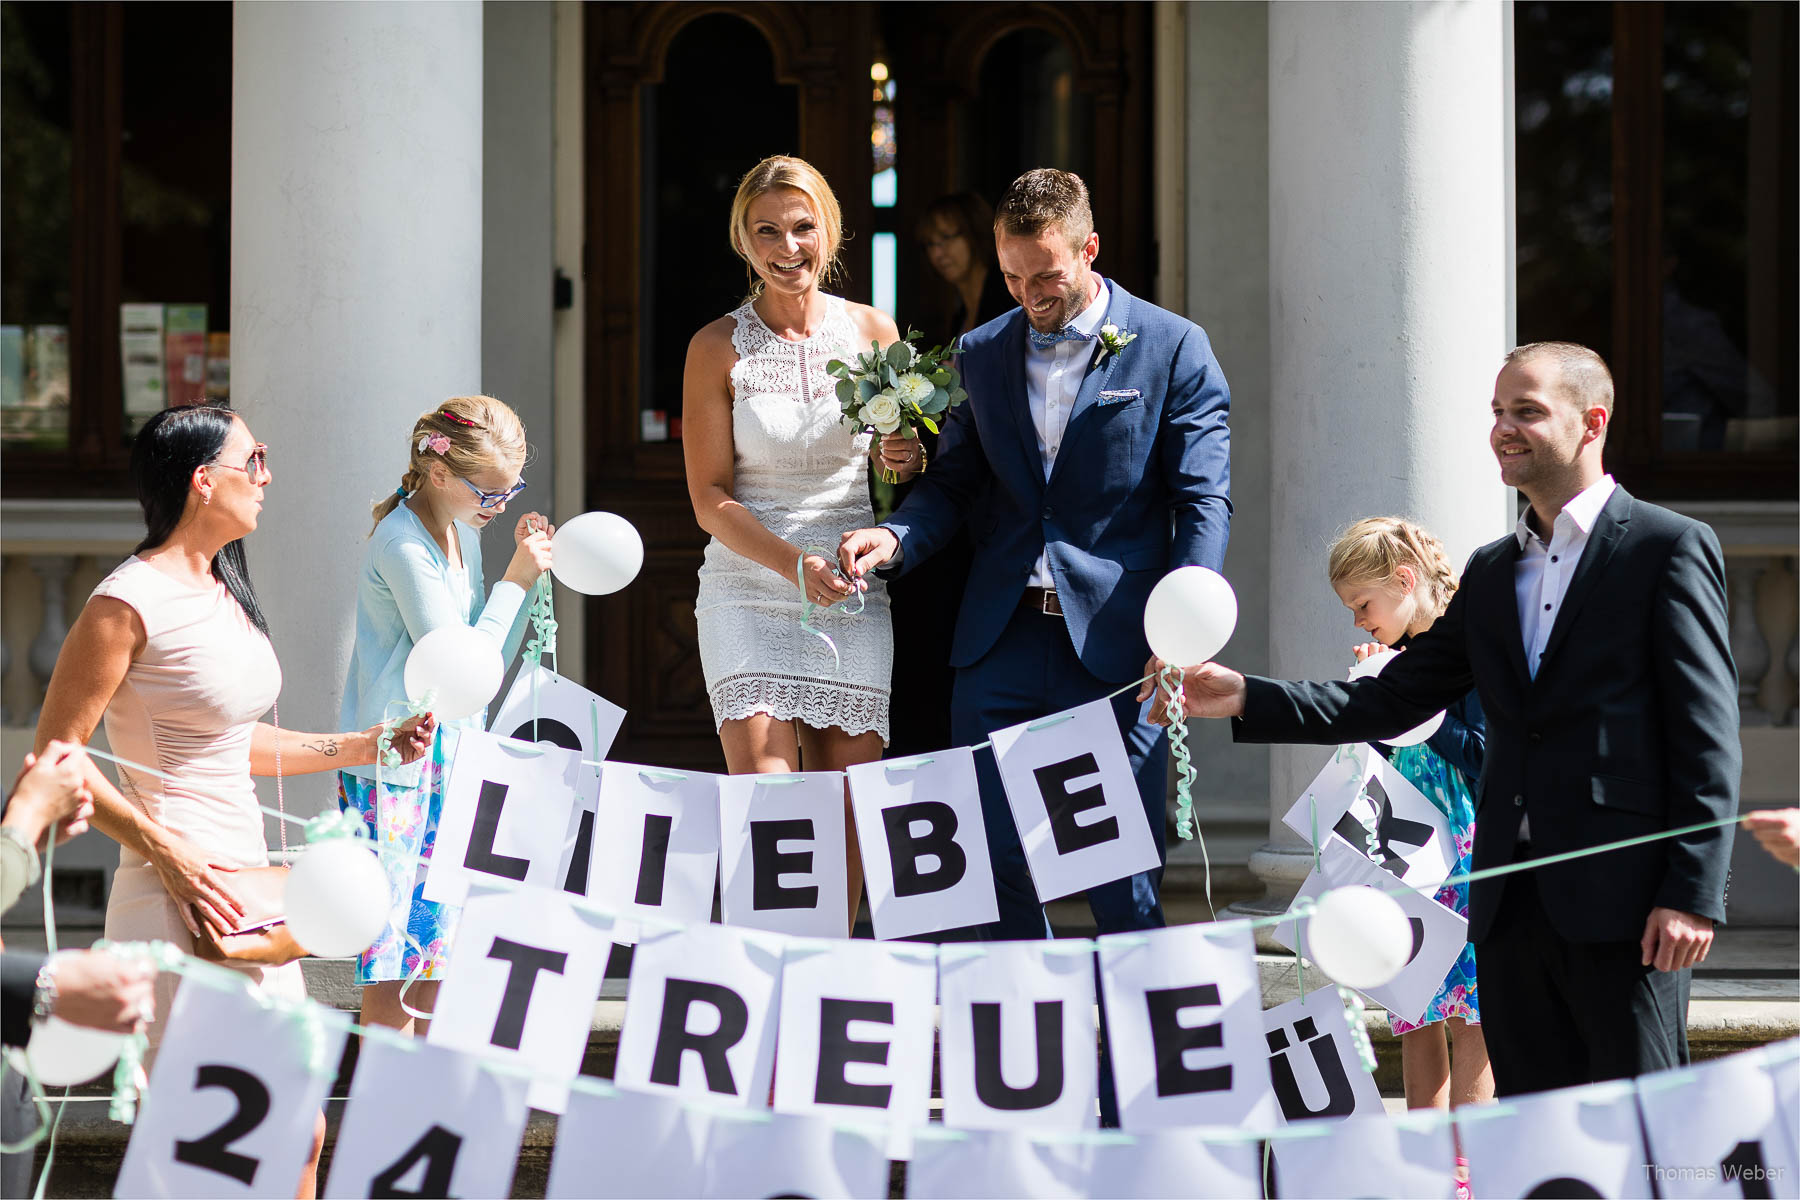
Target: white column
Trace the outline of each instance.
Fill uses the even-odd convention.
[[[1510,528],[1509,501],[1486,445],[1491,389],[1509,328],[1506,5],[1489,0],[1424,3],[1269,5],[1269,88],[1271,396],[1271,668],[1278,678],[1341,678],[1357,635],[1325,578],[1325,553],[1336,532],[1361,515],[1400,514],[1417,519],[1442,539],[1458,566],[1472,550]],[[1284,906],[1308,861],[1278,818],[1328,756],[1320,747],[1277,748],[1271,766],[1271,841],[1250,863],[1271,889],[1261,908]]]
[[[273,476],[259,530],[248,543],[251,569],[285,672],[281,716],[287,727],[334,731],[354,629],[355,587],[375,500],[396,488],[405,464],[407,434],[416,415],[445,398],[481,388],[483,72],[483,7],[477,3],[301,3],[280,1],[235,5],[233,60],[232,396],[258,438],[269,443]],[[288,805],[306,816],[327,804],[336,781],[326,774],[287,788]]]

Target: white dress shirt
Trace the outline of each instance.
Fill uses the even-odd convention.
[[[1519,517],[1514,532],[1522,553],[1515,564],[1515,592],[1520,616],[1522,641],[1529,674],[1534,678],[1568,589],[1596,521],[1617,485],[1611,475],[1605,475],[1569,501],[1554,520],[1548,543],[1529,525],[1530,507]],[[1519,840],[1529,840],[1529,818],[1521,820]]]
[[[1064,340],[1045,350],[1031,346],[1028,337],[1025,370],[1027,398],[1036,434],[1046,481],[1050,476],[1066,432],[1069,416],[1100,343],[1096,335],[1110,305],[1110,286],[1100,278],[1100,293],[1066,326],[1090,337],[1087,341]],[[1047,561],[1047,549],[1038,559],[1027,585],[1049,589],[1056,586]]]

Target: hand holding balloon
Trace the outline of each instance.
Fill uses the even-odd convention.
[[[617,514],[596,511],[582,514],[568,521],[555,533],[553,571],[557,580],[575,591],[590,595],[605,595],[622,589],[634,579],[642,565],[644,550],[641,538],[630,522]]]
[[[1146,603],[1144,622],[1146,637],[1156,658],[1184,668],[1210,661],[1227,642],[1235,628],[1239,608],[1234,591],[1222,575],[1202,566],[1183,566],[1172,571],[1155,585]]]

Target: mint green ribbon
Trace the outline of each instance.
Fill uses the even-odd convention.
[[[554,616],[553,587],[550,574],[542,573],[534,586],[527,614],[534,631],[523,652],[524,659],[533,665],[541,665],[543,656],[547,654],[554,660],[556,654],[558,625]]]
[[[339,808],[326,811],[308,820],[304,827],[306,840],[310,845],[341,838],[371,840],[366,824],[358,817],[352,816],[347,810]]]
[[[796,564],[796,580],[803,597],[801,626],[802,630],[822,640],[831,651],[834,661],[834,675],[842,674],[841,657],[835,642],[830,635],[812,624],[813,614],[823,607],[813,602],[806,585],[805,558],[808,554],[816,554],[829,561],[836,557],[828,549],[814,545],[809,545],[802,548]],[[866,594],[860,589],[853,589],[858,605],[853,609],[846,607],[843,611],[850,616],[860,615],[866,609]],[[834,570],[839,578],[843,578],[841,570]]]

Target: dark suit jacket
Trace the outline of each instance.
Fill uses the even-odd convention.
[[[1381,675],[1348,683],[1288,683],[1252,678],[1235,735],[1239,741],[1335,743],[1366,741],[1412,727],[1474,686],[1485,711],[1488,741],[1478,795],[1473,867],[1478,870],[1513,862],[1521,816],[1529,815],[1533,851],[1540,857],[1732,816],[1737,810],[1740,762],[1736,673],[1730,656],[1722,553],[1711,528],[1631,496],[1619,487],[1601,509],[1533,679],[1527,670],[1513,578],[1520,550],[1512,534],[1474,553],[1446,613]],[[1540,895],[1553,926],[1570,942],[1637,941],[1651,907],[1666,907],[1721,921],[1733,830],[1727,827],[1536,869]],[[1480,943],[1491,928],[1508,879],[1504,876],[1470,885],[1470,940]]]
[[[976,551],[952,641],[951,665],[970,667],[992,647],[1013,616],[1039,555],[1046,551],[1071,638],[1083,665],[1102,681],[1137,679],[1149,654],[1141,619],[1149,591],[1171,567],[1190,564],[1221,568],[1229,535],[1229,391],[1204,330],[1189,320],[1133,296],[1110,280],[1111,297],[1104,320],[1138,336],[1119,353],[1108,353],[1088,371],[1072,407],[1061,451],[1046,482],[1026,390],[1026,319],[1017,308],[965,336],[959,363],[970,399],[953,411],[928,470],[886,525],[901,541],[901,575],[927,560],[967,522]]]
[[[36,991],[36,980],[46,958],[43,953],[7,951],[0,958],[0,1028],[5,1046],[24,1046],[28,1040],[32,1027],[30,1021]]]

